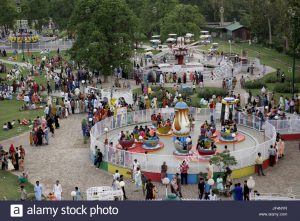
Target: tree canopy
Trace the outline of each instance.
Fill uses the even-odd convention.
[[[169,33],[175,33],[179,36],[185,36],[186,33],[192,33],[196,36],[200,33],[200,29],[204,24],[204,18],[201,14],[199,8],[196,6],[180,4],[178,4],[174,9],[174,10],[169,11],[163,19],[162,18],[161,25],[161,33],[162,39],[166,39]]]
[[[71,55],[74,60],[80,64],[84,64],[93,69],[101,70],[104,75],[108,75],[111,74],[113,68],[121,66],[129,65],[130,61],[128,60],[131,53],[131,46],[133,39],[135,23],[134,15],[124,0],[117,0],[113,1],[109,0],[78,0],[75,5],[74,11],[70,21],[70,28],[76,34],[76,39],[71,51]]]

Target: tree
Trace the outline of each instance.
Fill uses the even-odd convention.
[[[104,76],[104,80],[107,81],[107,76],[112,74],[112,68],[123,66],[124,67],[130,65],[130,58],[132,51],[131,47],[134,37],[134,31],[136,26],[133,12],[128,7],[124,0],[77,0],[75,6],[70,22],[69,28],[75,34],[76,38],[73,46],[70,52],[72,58],[80,65],[85,65],[91,69],[100,70]]]
[[[17,14],[18,13],[15,5],[9,0],[1,0],[0,9],[0,26],[4,26],[6,30],[6,32],[8,28],[12,28],[14,24],[15,19]]]
[[[174,10],[174,9],[178,4],[178,0],[141,0],[145,2],[144,3],[143,6],[140,11],[140,15],[136,15],[141,18],[141,21],[143,30],[142,30],[145,35],[149,38],[154,34],[159,34],[161,30],[162,19],[166,16],[166,14]]]
[[[225,171],[227,166],[228,167],[233,166],[237,164],[237,162],[234,156],[229,155],[231,154],[225,153],[219,153],[215,155],[209,160],[213,163],[212,164],[219,167],[219,171]]]
[[[50,0],[49,5],[49,17],[53,18],[54,23],[57,24],[60,29],[66,29],[68,24],[68,21],[72,14],[74,7],[75,1],[77,0]]]
[[[43,29],[42,28],[42,25],[48,22],[49,20],[48,9],[49,5],[49,1],[41,0],[24,0],[19,2],[21,2],[21,13],[19,13],[18,19],[24,19],[28,20],[28,24],[32,24],[32,22],[35,22],[35,28],[39,30]]]
[[[196,6],[180,4],[178,4],[175,8],[174,10],[170,11],[162,21],[161,26],[161,35],[162,39],[166,39],[169,33],[175,33],[179,36],[185,36],[186,33],[192,33],[196,35],[200,34],[200,28],[204,23],[204,18],[201,14],[199,8]]]

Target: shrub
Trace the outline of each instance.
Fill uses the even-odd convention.
[[[257,81],[249,81],[245,83],[245,88],[250,89],[260,89],[267,86],[266,85],[263,81],[255,80]]]
[[[281,80],[279,78],[278,80],[276,74],[273,75],[272,73],[271,75],[267,76],[264,81],[266,82],[264,83],[276,83]]]
[[[296,74],[295,77],[295,83],[300,83],[300,76]],[[288,76],[285,80],[288,82],[292,82],[292,76]]]
[[[292,93],[292,88],[290,83],[276,83],[274,88],[273,90],[278,93]],[[295,85],[295,92],[298,93],[299,91],[299,87],[298,89]]]
[[[203,88],[205,89],[201,89],[198,93],[198,97],[200,98],[211,99],[213,95],[224,97],[227,95],[227,91],[225,89],[221,88]]]

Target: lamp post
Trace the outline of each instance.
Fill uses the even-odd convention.
[[[83,94],[85,94],[85,80],[82,80]]]
[[[234,137],[233,142],[233,151],[235,151],[235,140],[236,134],[234,132],[232,135],[233,139]]]
[[[106,137],[107,140],[108,129],[109,128],[105,127],[104,130]]]
[[[167,177],[166,177],[162,179],[162,184],[165,185],[166,190],[165,188],[166,199],[168,196],[168,186],[170,182],[169,178]]]
[[[250,193],[249,196],[249,200],[252,200],[251,194],[251,190],[254,189],[255,185],[255,181],[251,175],[247,181],[247,185],[249,189]]]
[[[22,62],[26,62],[25,61],[24,48],[25,40],[22,40]]]
[[[296,15],[296,11],[292,8],[289,8],[289,12],[290,12],[293,19],[294,19],[294,23],[293,44],[293,60],[292,77],[292,99],[294,99],[295,93],[295,81],[296,57],[297,39],[297,25],[299,17]]]

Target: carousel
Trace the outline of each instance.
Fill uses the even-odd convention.
[[[172,123],[170,119],[164,120],[161,114],[159,113],[157,114],[152,114],[151,117],[152,127],[155,129],[158,136],[172,136]]]
[[[216,127],[214,123],[215,122],[208,123],[206,120],[201,126],[200,131],[200,135],[198,139],[198,143],[196,147],[197,150],[200,155],[205,155],[205,156],[209,155],[213,155],[216,153],[216,149],[217,149],[214,143],[215,143],[214,139],[216,138]]]
[[[216,143],[226,144],[227,143],[236,143],[245,140],[245,136],[243,134],[239,133],[237,128],[237,124],[233,118],[233,116],[235,116],[237,110],[236,108],[239,101],[240,100],[231,97],[227,97],[222,100],[221,115],[221,130],[216,133],[217,137],[215,140]]]
[[[190,122],[188,117],[189,109],[188,105],[184,102],[181,99],[175,106],[175,117],[172,125],[173,137],[174,146],[176,150],[174,151],[174,155],[184,156],[188,155],[192,155],[194,153],[191,151],[192,147],[192,140],[190,134]]]
[[[127,130],[125,134],[122,130],[119,136],[119,138],[118,143],[116,147],[119,149],[128,150],[128,151],[140,153],[151,152],[161,149],[164,147],[164,143],[160,141],[159,137],[156,132],[154,128],[149,128],[146,126],[144,127],[140,126],[140,127],[136,126],[135,127],[131,133]]]

